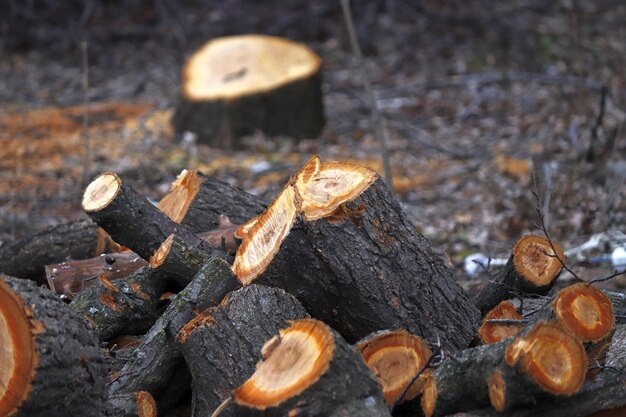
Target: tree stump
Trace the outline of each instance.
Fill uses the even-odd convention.
[[[324,120],[321,85],[321,59],[306,46],[282,38],[260,35],[244,35],[219,38],[209,42],[190,57],[183,70],[182,97],[171,122],[178,134],[189,130],[197,135],[199,142],[222,148],[237,148],[242,146],[237,139],[258,129],[271,136],[284,135],[296,138],[312,138],[318,136],[324,125]]]
[[[103,354],[94,335],[85,321],[47,290],[36,287],[32,281],[0,275],[0,416],[29,417],[35,416],[62,417],[73,415],[101,417],[105,393],[106,369]]]

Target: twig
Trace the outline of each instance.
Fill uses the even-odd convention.
[[[341,0],[342,8],[346,26],[348,30],[352,50],[358,61],[369,102],[372,114],[372,122],[381,145],[381,153],[385,180],[390,188],[392,187],[392,176],[389,157],[387,132],[376,101],[368,74],[365,62],[361,50],[352,18],[349,0]]]
[[[619,271],[615,270],[614,273],[606,277],[601,278],[597,278],[590,281],[589,282],[590,285],[595,283],[607,281],[614,278],[622,275],[626,275],[626,269],[623,271]]]
[[[216,410],[212,413],[210,417],[218,417],[232,402],[233,401],[232,396],[229,396],[226,400],[225,399]]]
[[[82,81],[82,85],[84,96],[84,103],[82,123],[83,153],[83,187],[87,185],[90,179],[90,173],[91,149],[90,139],[88,131],[89,117],[89,74],[88,51],[88,42],[86,41],[81,42],[82,64],[83,74]]]
[[[515,324],[525,324],[529,322],[531,320],[525,318],[521,319],[517,319],[495,318],[496,319],[491,319],[487,320],[487,323],[492,324],[514,325]]]

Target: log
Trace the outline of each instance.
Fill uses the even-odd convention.
[[[293,321],[289,328],[281,330],[279,335],[269,340],[263,347],[263,359],[258,365],[253,375],[233,392],[233,400],[230,408],[235,416],[247,416],[353,416],[390,416],[388,409],[377,381],[363,362],[359,354],[336,332],[322,322],[310,318]]]
[[[551,288],[562,270],[565,256],[559,245],[544,238],[533,235],[528,235],[521,238],[514,247],[508,262],[496,280],[488,282],[473,300],[476,307],[480,309],[483,315],[493,308],[501,301],[523,294],[534,294],[545,295]]]
[[[108,341],[119,335],[140,335],[149,330],[158,317],[158,306],[160,297],[165,287],[166,277],[160,272],[150,267],[145,267],[129,276],[115,281],[110,281],[104,277],[99,277],[97,283],[77,295],[69,306],[79,315],[91,322],[100,341]]]
[[[185,289],[177,295],[145,336],[133,356],[126,364],[117,379],[111,383],[109,391],[111,395],[128,394],[140,391],[149,391],[157,400],[168,386],[178,367],[184,366],[180,347],[174,338],[186,323],[194,317],[197,312],[212,306],[218,305],[227,294],[241,286],[240,282],[234,277],[229,266],[221,259],[211,259],[199,272]]]
[[[175,234],[210,254],[216,256],[223,256],[221,252],[216,250],[183,226],[176,223],[113,173],[106,172],[96,177],[87,187],[82,200],[82,207],[89,217],[107,232],[118,243],[130,248],[144,259],[148,260],[169,235]]]
[[[218,307],[210,308],[197,316],[182,329],[178,336],[186,362],[193,378],[192,393],[192,414],[196,416],[209,416],[229,395],[232,390],[246,381],[254,372],[256,364],[262,359],[261,351],[265,342],[280,330],[288,326],[287,321],[308,317],[307,313],[298,301],[292,296],[279,289],[254,285],[250,285],[228,295]],[[222,417],[228,415],[222,412]]]
[[[515,338],[492,344],[465,350],[448,357],[437,367],[429,380],[424,383],[421,401],[422,410],[427,417],[448,415],[455,412],[482,407],[490,403],[500,412],[514,405],[527,404],[536,398],[550,394],[555,395],[570,395],[578,391],[584,380],[587,364],[587,357],[582,343],[553,323],[541,322],[532,327],[525,329]]]
[[[249,230],[238,251],[233,266],[235,273],[244,283],[254,281],[265,285],[278,286],[295,295],[312,316],[326,322],[341,333],[350,342],[354,342],[377,330],[403,328],[434,343],[438,336],[447,349],[466,348],[478,327],[479,313],[467,298],[443,260],[434,254],[428,241],[417,232],[381,178],[368,168],[346,163],[321,163],[319,169],[305,175],[301,171]],[[299,214],[313,220],[308,221],[298,218]]]
[[[104,415],[107,417],[157,417],[157,406],[156,402],[150,393],[145,391],[140,391],[135,393],[116,396],[113,396],[107,399],[107,406]]]
[[[373,333],[360,341],[355,346],[372,372],[380,383],[385,400],[389,407],[413,399],[420,394],[423,381],[419,379],[410,384],[416,374],[427,364],[432,354],[431,350],[423,339],[404,330],[387,331],[387,330]],[[403,397],[405,388],[411,384]]]
[[[174,280],[180,285],[185,286],[190,282],[199,271],[210,259],[210,255],[204,251],[200,249],[176,235],[170,235],[153,254],[149,261],[151,267],[166,274]]]
[[[106,371],[103,353],[87,323],[56,297],[49,290],[37,287],[32,281],[0,275],[0,384],[0,416],[25,417],[39,416],[56,417],[75,415],[100,417],[105,395]]]
[[[47,282],[50,289],[58,294],[62,294],[70,300],[74,298],[78,293],[94,284],[101,275],[109,281],[128,276],[148,264],[138,255],[131,251],[124,251],[122,252],[102,254],[98,256],[86,259],[76,260],[70,260],[45,266],[45,273]]]
[[[520,332],[524,326],[522,323],[523,317],[521,313],[516,308],[512,302],[507,300],[501,302],[484,316],[481,326],[478,331],[478,339],[481,344],[490,344],[498,342],[514,336]],[[514,320],[510,323],[494,323],[490,320]],[[514,323],[515,320],[519,320],[521,323]]]
[[[104,232],[98,229],[97,225],[87,218],[47,228],[10,242],[6,242],[0,246],[0,272],[17,277],[31,279],[43,283],[45,278],[44,269],[45,265],[61,262],[68,258],[83,259],[95,256],[110,250],[114,244]]]
[[[321,85],[321,59],[306,46],[280,38],[262,35],[244,35],[219,38],[209,42],[191,56],[183,68],[182,96],[172,119],[172,125],[177,133],[188,131],[195,133],[199,142],[215,147],[229,149],[243,147],[238,139],[259,130],[270,136],[283,135],[299,138],[313,138],[318,136],[324,125],[324,120]]]
[[[246,222],[250,218],[259,214],[265,209],[266,204],[260,198],[212,177],[203,174],[195,170],[183,170],[174,181],[168,194],[161,199],[158,206],[162,211],[170,213],[170,217],[176,222],[185,226],[194,233],[200,233],[215,229],[220,223],[220,216],[226,216],[233,222],[239,224]]]

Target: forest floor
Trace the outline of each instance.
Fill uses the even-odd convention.
[[[80,199],[86,181],[101,171],[115,171],[152,200],[158,200],[183,168],[195,168],[269,199],[313,153],[325,160],[349,160],[381,170],[379,141],[374,136],[360,69],[352,54],[338,1],[140,1],[100,2],[95,0],[67,10],[54,9],[55,1],[36,13],[17,2],[1,23],[0,47],[0,241],[12,239],[36,229],[80,216]],[[371,79],[389,133],[394,192],[415,224],[453,264],[460,280],[469,281],[462,268],[464,256],[479,251],[497,257],[508,257],[512,246],[524,233],[538,232],[539,211],[544,215],[551,237],[568,250],[583,244],[594,234],[610,232],[612,237],[586,255],[603,254],[624,240],[626,224],[626,4],[619,1],[578,2],[541,0],[496,2],[482,1],[420,2],[383,0],[353,4],[353,12]],[[186,144],[172,133],[169,121],[179,96],[180,71],[186,57],[205,41],[218,36],[252,32],[284,36],[311,46],[322,58],[327,127],[319,138],[301,141],[252,135],[245,151],[226,151]],[[610,266],[590,267],[571,255],[569,265],[584,278],[610,273]],[[626,287],[623,276],[610,285]]]

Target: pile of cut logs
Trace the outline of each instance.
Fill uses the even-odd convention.
[[[565,264],[565,256],[557,243],[536,235],[523,236],[513,248],[508,265],[471,299],[454,279],[449,266],[433,252],[429,242],[417,232],[381,178],[369,168],[343,162],[322,162],[314,156],[292,177],[271,204],[196,171],[183,171],[156,207],[113,173],[102,173],[87,187],[81,204],[89,217],[4,244],[0,251],[0,416],[195,416],[447,416],[584,416],[600,410],[626,411],[626,295],[581,282],[557,291],[550,291]]]

